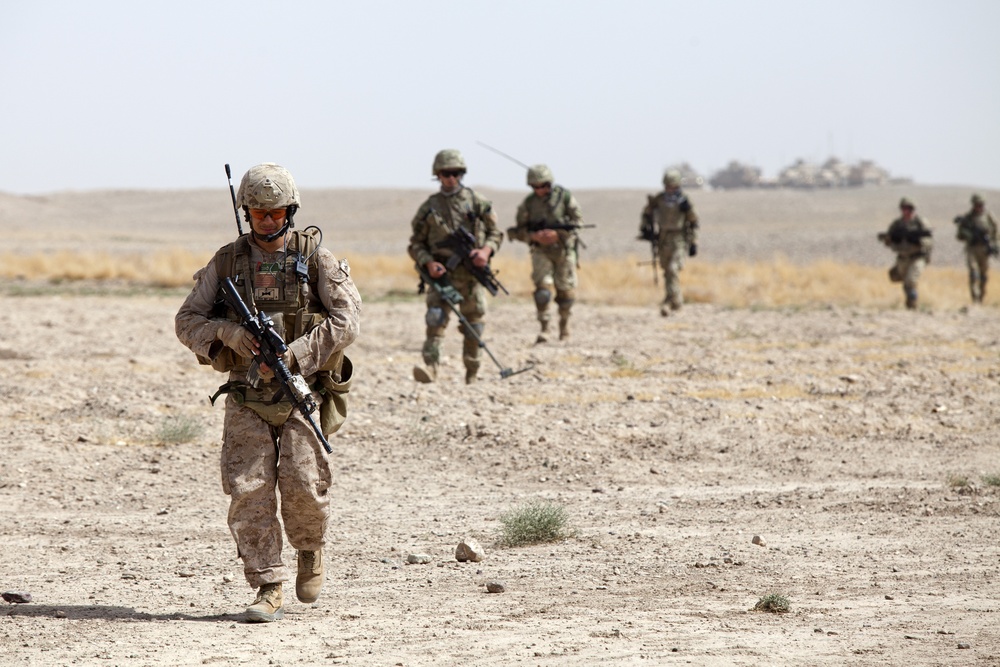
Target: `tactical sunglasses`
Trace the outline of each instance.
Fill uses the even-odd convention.
[[[286,216],[286,209],[274,209],[272,210],[252,208],[248,210],[252,219],[259,222],[264,220],[269,215],[273,221],[278,222],[282,221]]]

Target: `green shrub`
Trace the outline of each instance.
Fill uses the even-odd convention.
[[[566,509],[559,505],[548,501],[534,500],[502,515],[500,519],[502,526],[502,543],[507,546],[518,546],[559,541],[570,536]]]

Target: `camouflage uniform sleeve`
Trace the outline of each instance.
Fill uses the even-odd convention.
[[[690,245],[697,243],[697,239],[699,227],[699,219],[693,204],[685,196],[685,201],[687,204],[687,209],[684,213],[684,233],[686,242]]]
[[[933,242],[932,231],[929,225],[922,219],[919,219],[919,225],[921,230],[927,234],[920,237],[919,245],[921,252],[929,255],[933,247]]]
[[[956,232],[956,239],[963,242],[967,242],[971,240],[971,236],[968,225],[969,215],[960,215],[953,220],[957,227]]]
[[[180,341],[206,362],[214,358],[223,347],[218,337],[220,321],[210,318],[211,313],[219,287],[219,279],[214,259],[194,275],[195,285],[181,306],[175,317],[175,333]]]
[[[497,253],[503,241],[503,235],[498,226],[498,219],[490,201],[485,199],[479,198],[479,208],[481,212],[480,216],[484,224],[483,228],[485,236],[484,247],[490,247],[495,255]]]
[[[429,262],[434,260],[428,241],[428,217],[430,213],[430,206],[429,202],[425,202],[418,210],[411,223],[412,231],[408,248],[408,253],[415,261],[419,266],[423,267]]]
[[[995,245],[997,243],[998,233],[998,226],[996,221],[993,217],[991,213],[987,213],[986,218],[988,225],[990,229],[990,237]]]
[[[508,234],[511,241],[519,241],[527,243],[529,241],[527,225],[529,221],[528,204],[528,198],[526,197],[519,206],[516,213],[516,226],[509,229]]]
[[[321,247],[317,251],[318,269],[317,293],[328,315],[320,324],[307,334],[291,342],[289,346],[293,353],[300,372],[307,378],[315,373],[336,353],[345,349],[357,339],[360,328],[361,297],[350,276],[350,269],[346,260],[337,260],[328,249]]]
[[[640,220],[640,239],[646,229],[652,230],[653,222],[653,210],[655,199],[655,195],[647,195],[647,202],[641,211]]]
[[[583,219],[581,210],[577,201],[570,191],[564,189],[563,204],[563,214],[564,222],[568,224],[583,225]],[[578,237],[578,232],[569,230],[560,230],[558,234],[563,243],[569,243]]]

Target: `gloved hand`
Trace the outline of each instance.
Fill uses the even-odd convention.
[[[691,243],[688,250],[689,257],[693,257],[696,256],[697,252],[697,244]]]
[[[217,331],[217,338],[223,342],[223,344],[232,349],[243,358],[251,358],[256,355],[259,349],[259,345],[250,332],[239,324],[234,322],[225,322],[221,323]]]

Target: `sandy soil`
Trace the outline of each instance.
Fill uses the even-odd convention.
[[[36,295],[5,290],[0,318],[0,517],[4,526],[2,591],[29,591],[32,603],[0,605],[0,663],[34,665],[438,665],[692,664],[697,665],[1000,665],[1000,489],[982,478],[999,475],[1000,314],[994,307],[916,312],[856,309],[728,310],[698,303],[665,320],[651,308],[579,306],[572,341],[534,347],[533,305],[522,299],[495,300],[485,332],[503,365],[535,368],[505,380],[487,368],[480,385],[461,385],[459,333],[449,334],[443,382],[423,387],[409,377],[422,341],[422,305],[413,299],[366,303],[362,338],[349,352],[357,367],[349,422],[333,439],[338,474],[325,593],[314,606],[290,601],[284,621],[261,626],[242,623],[241,611],[251,599],[227,527],[217,463],[222,411],[206,401],[221,380],[175,340],[172,320],[183,293],[41,287]],[[576,534],[560,543],[518,548],[499,547],[500,515],[535,497],[564,505]],[[454,546],[467,535],[487,546],[483,563],[456,563]],[[166,425],[195,422],[201,433],[183,444],[164,444]],[[786,615],[751,611],[760,596],[774,592],[789,597]],[[406,565],[410,552],[433,555],[429,565]],[[486,593],[486,581],[503,581],[506,593]]]

